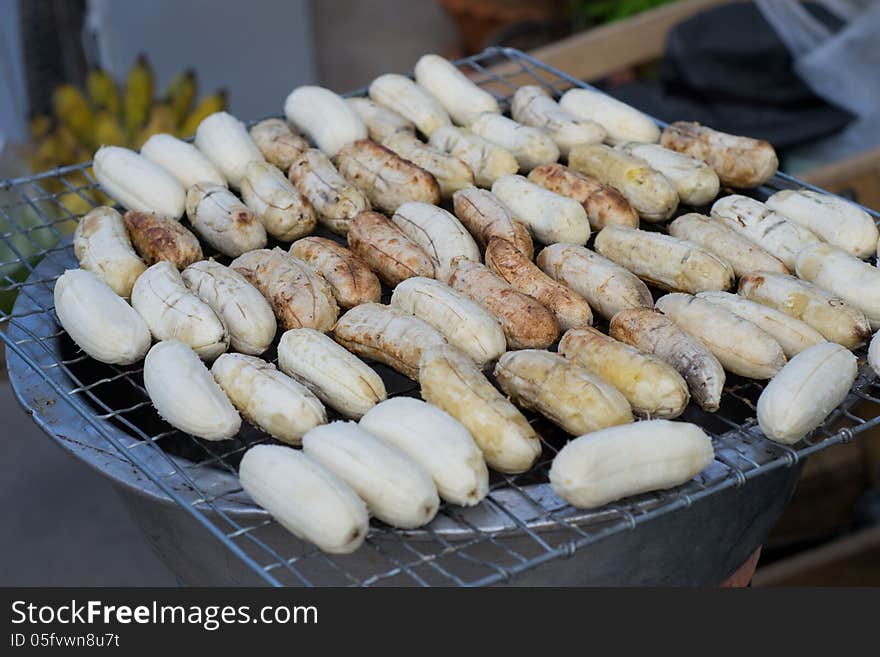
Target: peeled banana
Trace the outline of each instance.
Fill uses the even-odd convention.
[[[400,228],[407,237],[426,251],[434,265],[438,280],[447,282],[451,273],[453,259],[460,257],[476,261],[480,260],[479,249],[471,236],[458,220],[449,212],[436,206],[419,202],[407,202],[398,207],[392,218],[392,222]]]
[[[383,381],[375,371],[354,355],[322,333],[308,328],[287,330],[282,336],[278,346],[278,365],[281,370],[307,387],[321,400],[347,418],[358,419],[380,402],[388,398]]]
[[[438,407],[410,397],[398,397],[382,402],[365,414],[359,423],[361,427],[380,439],[405,453],[431,475],[441,498],[448,502],[465,506],[473,506],[480,502],[489,492],[488,473],[483,455],[465,427]]]
[[[420,361],[419,378],[422,397],[428,402],[437,406],[457,420],[468,430],[491,468],[504,473],[521,473],[530,469],[542,451],[540,437],[519,410],[493,386],[472,361],[458,350],[448,345],[439,345],[425,350]]]
[[[540,165],[558,161],[560,154],[559,148],[549,134],[541,130],[523,125],[505,116],[491,112],[484,112],[476,117],[467,127],[475,134],[509,151],[516,157],[521,169],[527,172]]]
[[[188,288],[214,311],[228,329],[232,349],[245,354],[258,355],[266,351],[274,338],[276,331],[276,321],[271,307],[262,294],[239,273],[213,260],[203,260],[187,266],[181,273],[181,277]]]
[[[506,350],[506,341],[502,328],[496,319],[479,305],[464,294],[436,280],[422,277],[414,277],[401,282],[395,289],[390,302],[392,306],[412,314],[426,322],[446,337],[450,344],[459,348],[481,366],[498,358]]]
[[[651,491],[668,489],[685,483],[706,468],[715,459],[711,438],[696,424],[658,419],[607,429],[586,435],[569,442],[555,457],[549,475],[554,491],[567,502],[579,508],[595,508],[622,498]]]
[[[284,104],[285,115],[292,124],[315,143],[317,147],[331,157],[335,157],[341,148],[347,144],[367,138],[367,129],[357,112],[338,95],[326,88],[315,86],[302,86],[293,90],[287,97]]]
[[[294,187],[292,183],[274,166],[266,162],[254,160],[248,163],[241,184],[241,195],[246,204],[259,218],[268,234],[281,241],[289,242],[312,232],[318,222],[314,208]]]
[[[655,143],[660,139],[660,130],[652,119],[630,106],[602,92],[586,89],[576,88],[566,91],[560,99],[560,107],[576,116],[597,122],[605,128],[608,141],[613,144],[628,141]]]
[[[175,428],[203,439],[212,441],[230,439],[238,433],[241,423],[241,418],[226,395],[196,354],[188,345],[176,340],[168,340],[156,343],[146,355],[143,373],[144,385],[153,405],[161,417]]]
[[[547,244],[565,242],[584,245],[590,236],[590,225],[585,211],[582,205],[576,201],[543,188],[518,175],[509,175],[498,179],[492,186],[492,191],[510,210],[513,217],[527,225],[538,241]]]
[[[150,332],[142,317],[111,288],[93,272],[83,269],[68,270],[57,279],[54,289],[54,308],[61,325],[80,348],[91,357],[100,362],[123,365],[131,364],[143,358],[150,346],[151,341]]]
[[[348,484],[327,469],[298,450],[278,445],[257,445],[246,452],[240,464],[239,476],[242,487],[256,502],[270,513],[281,525],[296,536],[312,543],[325,552],[336,554],[352,553],[362,544],[368,532],[369,518],[366,506]]]
[[[103,205],[92,210],[80,220],[74,234],[74,251],[81,268],[94,272],[119,295],[128,298],[131,294],[131,290],[137,278],[147,267],[133,248],[121,216],[115,209]]]
[[[846,398],[858,374],[858,362],[856,357],[844,347],[830,342],[825,342],[806,349],[793,358],[763,390],[757,404],[757,417],[760,428],[768,439],[784,444],[794,444],[822,423],[829,414]]]
[[[559,148],[561,154],[567,156],[573,146],[586,143],[600,143],[608,136],[605,128],[595,121],[579,117],[560,107],[544,88],[536,85],[521,86],[514,94],[511,103],[511,114],[514,120],[525,125],[542,129],[549,133]]]
[[[327,421],[326,412],[320,401],[305,387],[276,369],[275,365],[253,356],[235,353],[226,353],[217,358],[211,369],[212,375],[232,403],[247,420],[276,439],[289,444],[298,445],[306,432]]]
[[[369,96],[373,101],[394,111],[413,123],[421,133],[429,137],[439,128],[451,125],[450,117],[437,99],[407,77],[397,74],[385,74],[376,78],[369,87]]]
[[[226,186],[227,182],[224,176],[204,154],[191,144],[183,141],[169,134],[160,133],[152,136],[144,143],[140,150],[141,154],[173,175],[187,189],[199,182],[210,183]]]
[[[186,191],[179,181],[163,168],[141,155],[131,150],[115,146],[103,146],[95,153],[93,167],[96,178],[104,192],[128,210],[151,213],[175,219],[180,218],[184,211]]]
[[[295,160],[304,152],[310,148],[308,141],[301,136],[293,132],[286,122],[280,119],[266,119],[251,127],[249,133],[254,142],[260,150],[267,162],[277,167],[286,173]]]
[[[199,123],[195,137],[195,145],[223,174],[232,188],[237,190],[245,174],[248,163],[253,160],[264,160],[263,155],[251,138],[243,123],[227,112],[221,111],[210,115]]]
[[[136,281],[132,291],[131,301],[134,308],[146,322],[152,334],[157,340],[183,342],[204,360],[211,360],[228,349],[229,335],[223,322],[211,308],[187,288],[180,274],[173,264],[163,261],[148,268]]]
[[[197,183],[187,190],[186,203],[187,215],[192,226],[201,237],[219,252],[230,257],[236,257],[244,253],[264,247],[267,242],[267,233],[259,219],[231,192],[224,186],[211,183]]]
[[[338,421],[311,429],[302,439],[304,454],[319,463],[348,483],[366,503],[372,515],[392,526],[402,528],[415,528],[429,523],[434,517],[439,507],[438,493],[431,477],[424,469],[403,452],[374,436],[354,422]]]
[[[461,160],[470,167],[474,174],[476,184],[482,187],[489,188],[500,177],[517,173],[520,165],[513,153],[465,129],[449,126],[437,128],[432,134],[429,143],[433,147]]]
[[[426,54],[419,59],[414,69],[416,82],[441,104],[455,123],[459,125],[466,125],[478,114],[482,112],[500,113],[499,105],[492,95],[479,87],[445,58],[432,54]]]

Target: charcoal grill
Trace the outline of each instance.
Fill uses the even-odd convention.
[[[591,511],[574,510],[553,493],[546,477],[553,457],[569,437],[539,417],[529,416],[544,439],[541,460],[531,472],[517,476],[493,474],[490,495],[477,507],[466,509],[444,504],[432,524],[416,531],[398,531],[374,521],[364,546],[352,555],[328,556],[288,534],[241,490],[235,473],[244,450],[272,439],[246,424],[235,439],[213,444],[179,432],[163,422],[152,409],[143,386],[141,364],[122,367],[99,364],[80,351],[56,322],[51,295],[55,279],[66,269],[77,266],[68,229],[77,218],[65,209],[61,199],[74,193],[90,203],[96,184],[86,163],[0,182],[0,295],[18,294],[12,312],[0,311],[11,383],[20,402],[49,437],[112,481],[155,549],[184,583],[200,584],[473,586],[499,584],[649,584],[714,585],[733,572],[760,545],[781,514],[793,490],[804,458],[874,428],[880,398],[863,349],[857,351],[861,373],[845,402],[815,432],[793,447],[766,441],[755,424],[755,404],[764,384],[730,376],[718,413],[708,414],[691,405],[682,419],[699,424],[711,435],[717,455],[712,465],[687,484],[671,490],[637,496]],[[591,87],[512,48],[493,48],[458,63],[504,104],[520,84],[541,84],[557,96],[567,87]],[[382,365],[375,365],[392,395],[418,395],[414,384]],[[750,192],[761,201],[780,188],[813,187],[779,172],[768,185]]]

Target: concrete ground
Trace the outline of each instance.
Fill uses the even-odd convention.
[[[0,586],[174,586],[177,580],[156,556],[110,485],[98,474],[73,458],[49,439],[22,410],[14,396],[4,373],[0,373],[0,416],[3,420],[3,457],[0,461],[0,545]]]

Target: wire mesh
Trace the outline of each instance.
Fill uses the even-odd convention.
[[[589,512],[574,510],[553,493],[546,478],[552,458],[569,437],[540,416],[529,416],[543,440],[543,452],[535,468],[520,476],[492,474],[489,496],[477,507],[466,509],[445,504],[429,527],[412,531],[395,530],[374,521],[364,546],[355,555],[331,556],[292,538],[249,499],[237,483],[237,466],[246,448],[272,439],[247,425],[233,441],[206,442],[169,427],[154,411],[144,390],[141,364],[125,367],[99,364],[82,353],[59,326],[54,316],[52,294],[55,279],[66,269],[76,266],[70,236],[78,215],[69,209],[71,197],[97,205],[97,185],[86,163],[0,183],[0,305],[17,295],[13,310],[0,309],[11,370],[28,371],[51,396],[43,408],[31,408],[35,421],[57,441],[71,441],[70,434],[106,459],[102,468],[112,477],[114,467],[136,469],[145,492],[179,505],[266,583],[274,585],[447,585],[470,586],[503,582],[551,560],[568,557],[588,545],[616,533],[626,531],[776,469],[792,466],[809,454],[849,440],[879,423],[871,407],[880,403],[880,389],[866,365],[864,349],[857,351],[861,374],[847,400],[815,432],[792,448],[765,440],[755,423],[755,404],[764,384],[730,375],[719,411],[710,415],[691,405],[682,419],[698,423],[712,436],[716,461],[692,481],[676,489],[641,495]],[[493,48],[459,63],[504,105],[520,84],[542,84],[556,96],[568,86],[589,86],[514,49]],[[380,364],[375,364],[391,395],[419,395],[414,383]],[[760,200],[779,189],[809,185],[780,173],[768,185],[752,192]],[[61,400],[70,412],[60,422],[48,407]]]

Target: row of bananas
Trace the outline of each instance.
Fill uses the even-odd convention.
[[[202,119],[226,107],[227,95],[224,89],[210,94],[197,101],[198,87],[195,71],[187,70],[176,75],[159,97],[155,98],[155,75],[145,54],[140,54],[121,86],[102,68],[94,68],[88,74],[84,91],[72,84],[61,84],[52,93],[53,116],[38,115],[31,118],[29,128],[33,147],[28,159],[33,174],[57,167],[88,162],[94,150],[103,145],[129,146],[138,150],[151,135],[167,132],[182,137],[192,136]],[[59,196],[59,201],[71,215],[80,215],[89,211],[93,205],[106,203],[107,199],[98,190],[84,189],[77,192],[67,192]],[[89,182],[84,172],[66,174],[67,181],[76,187],[88,186]],[[55,194],[66,191],[66,187],[60,180],[46,179],[44,186],[48,192]]]

